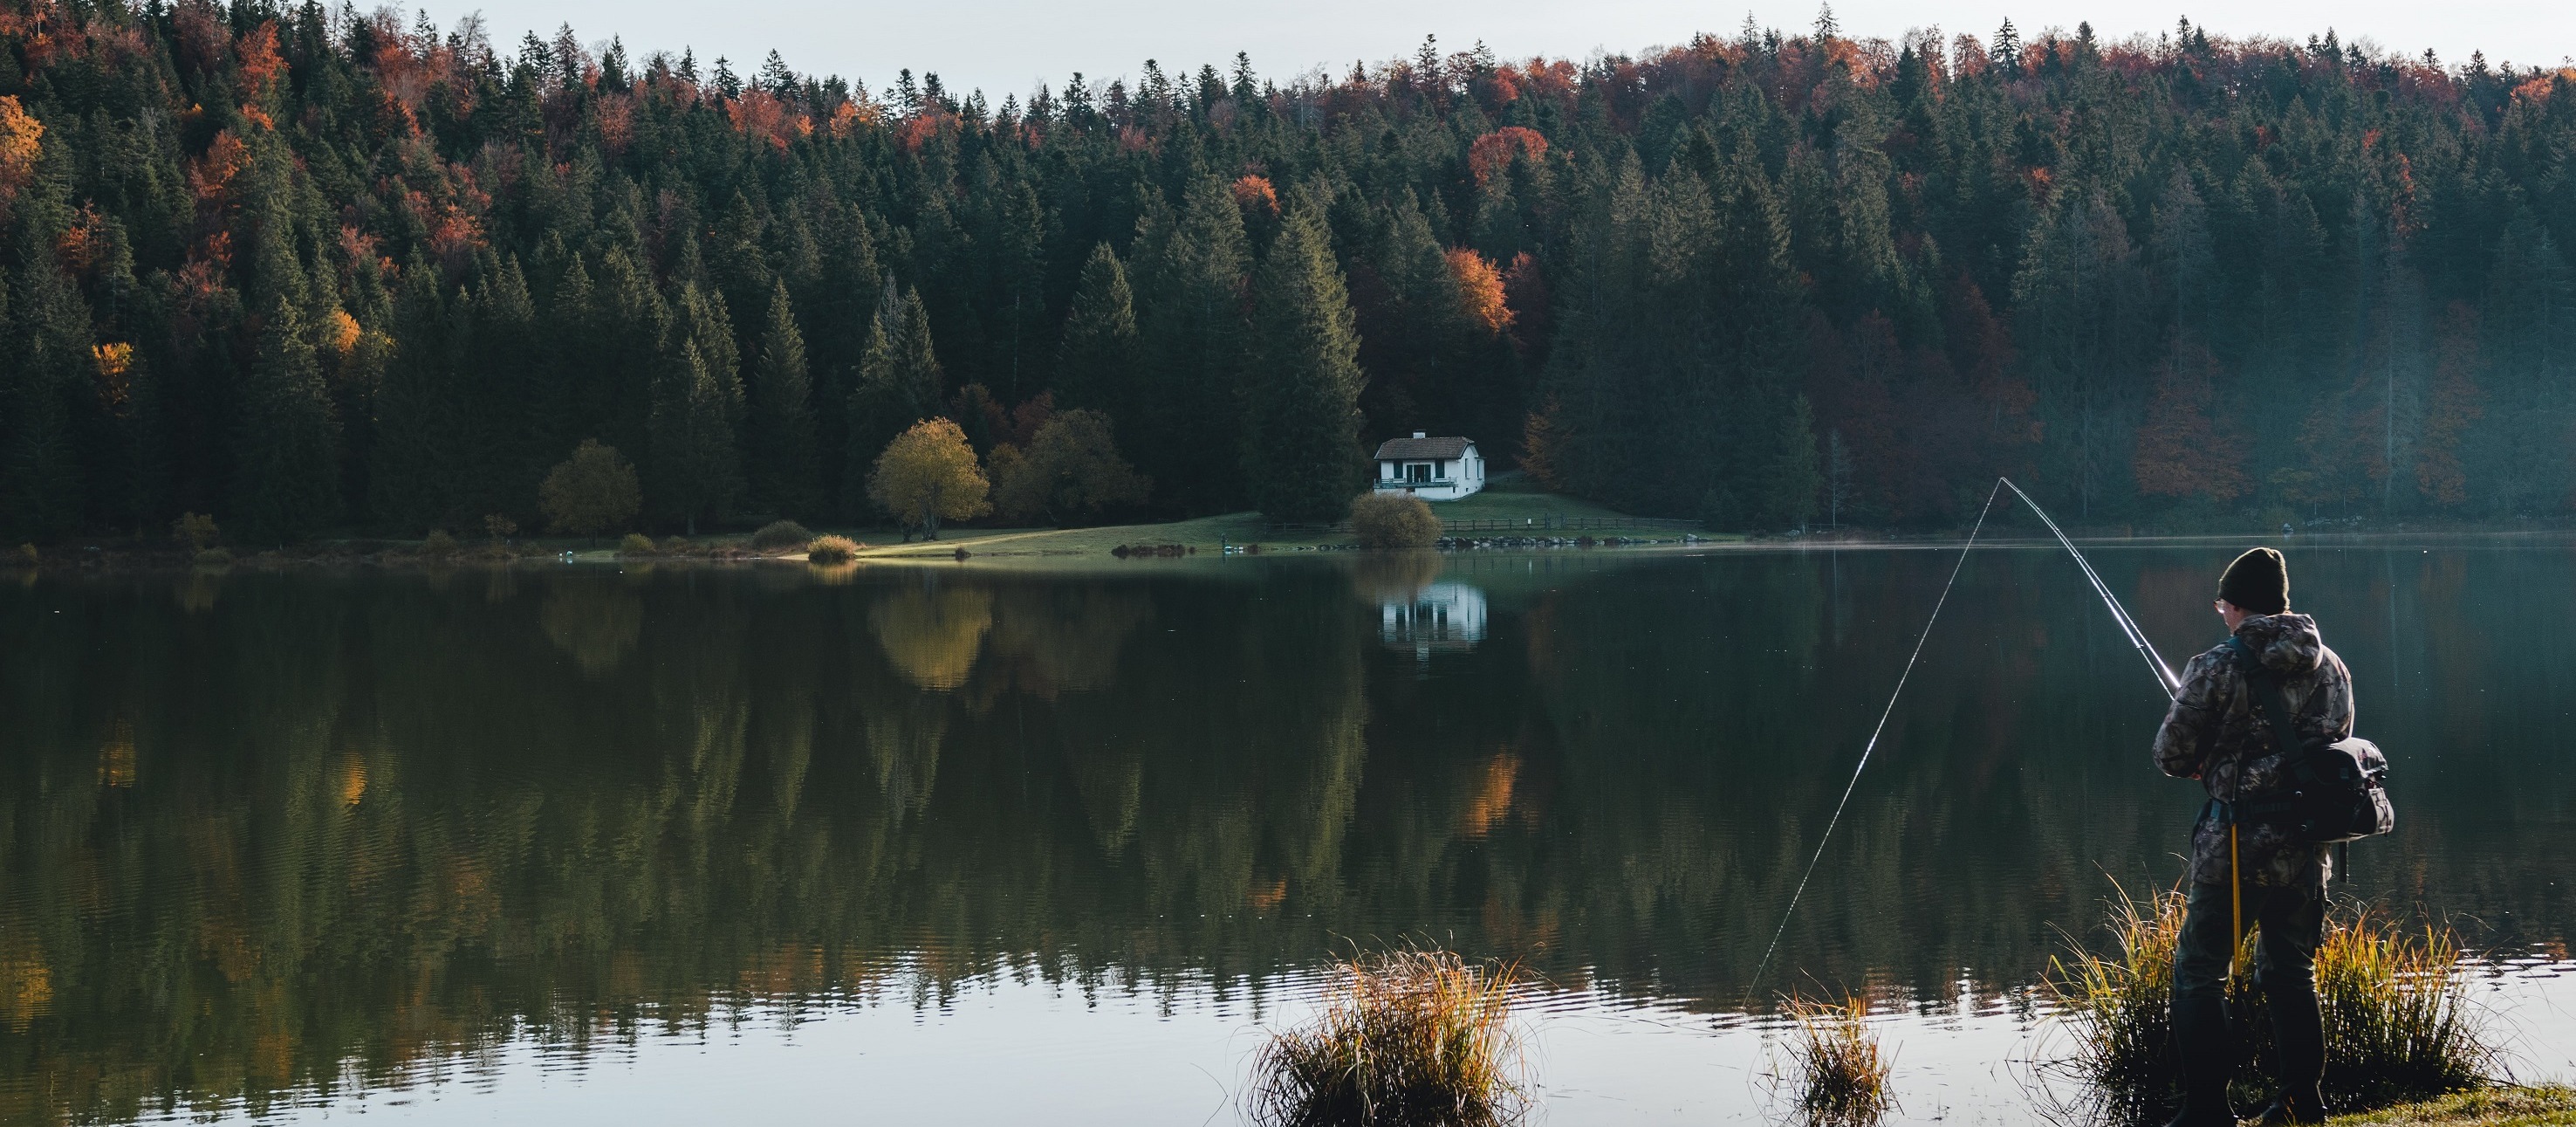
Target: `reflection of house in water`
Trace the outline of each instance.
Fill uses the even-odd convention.
[[[1438,582],[1420,588],[1410,597],[1381,603],[1381,642],[1392,649],[1412,649],[1418,657],[1426,658],[1433,652],[1465,652],[1484,639],[1487,626],[1487,607],[1484,593],[1478,587],[1456,582]]]

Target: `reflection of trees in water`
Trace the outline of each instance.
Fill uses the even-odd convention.
[[[989,645],[994,656],[1010,663],[1009,671],[988,680],[988,688],[1019,688],[1050,700],[1064,692],[1090,691],[1108,687],[1116,676],[1120,647],[1134,630],[1153,615],[1152,601],[1131,586],[1019,583],[995,589],[994,626]]]
[[[1900,653],[1943,576],[1938,557],[1859,553],[1839,561],[1850,629],[1828,640],[1818,560],[1746,555],[1551,579],[1518,592],[1493,575],[1495,645],[1436,658],[1438,677],[1376,647],[1370,615],[1338,568],[1279,566],[1256,586],[1178,574],[1146,582],[875,574],[841,588],[683,570],[635,586],[535,575],[544,599],[486,603],[470,583],[445,597],[402,578],[341,585],[236,575],[218,607],[187,613],[162,582],[85,590],[88,616],[0,597],[0,629],[53,664],[1,663],[0,1122],[134,1114],[164,1097],[262,1099],[357,1072],[385,1084],[428,1060],[532,1028],[575,1049],[646,1021],[699,1022],[737,1000],[841,993],[900,1001],[1007,967],[1080,983],[1181,972],[1225,979],[1313,961],[1342,938],[1432,933],[1472,952],[1520,955],[1545,974],[1733,1005],[1864,739]],[[2171,873],[2190,788],[2155,779],[2139,751],[2155,710],[2102,687],[2144,685],[2134,659],[2089,601],[2045,598],[2063,561],[2000,553],[1971,568],[1785,942],[1797,969],[1831,985],[1872,973],[1943,996],[1967,966],[1989,987],[2042,962],[2061,926],[2089,925],[2103,874]],[[2533,759],[2510,774],[2467,756],[2423,777],[2403,848],[2364,867],[2357,887],[2395,903],[2471,886],[2535,919],[2568,919],[2564,850],[2508,841],[2567,795]],[[2539,615],[2570,612],[2542,574],[2481,574],[2422,587],[2463,619],[2477,590],[2512,589]],[[582,598],[620,605],[608,662],[581,662],[555,607]],[[2570,658],[2550,648],[2482,668],[2493,691],[2541,698]],[[2551,744],[2499,719],[2492,738],[2528,758]],[[2434,641],[2445,661],[2481,661],[2466,634]],[[2504,803],[2520,821],[2444,818]]]
[[[947,690],[962,686],[994,621],[992,592],[979,586],[925,579],[918,587],[907,584],[882,597],[869,608],[868,623],[884,654],[905,677],[921,688]]]
[[[206,570],[194,570],[176,584],[173,593],[178,605],[189,613],[201,613],[213,609],[220,594],[223,581],[222,574]]]
[[[553,582],[539,614],[540,625],[548,639],[573,658],[583,672],[595,677],[612,673],[636,645],[642,634],[644,607],[642,599],[624,584],[608,580],[564,577]]]
[[[937,772],[940,746],[948,731],[948,699],[926,694],[913,694],[908,700],[890,701],[868,710],[863,720],[866,750],[874,770],[877,790],[886,800],[889,810],[899,815],[917,812],[928,804]]]
[[[1443,569],[1444,560],[1441,554],[1430,551],[1364,552],[1351,566],[1351,582],[1361,601],[1373,606],[1397,602],[1410,602],[1437,578]]]

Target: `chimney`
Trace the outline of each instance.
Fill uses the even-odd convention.
[[[1427,437],[1427,433],[1424,431],[1417,430],[1412,432],[1412,438],[1417,439],[1423,439]]]

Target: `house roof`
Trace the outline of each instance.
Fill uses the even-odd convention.
[[[1392,438],[1381,444],[1375,455],[1376,460],[1459,460],[1473,444],[1465,437]]]

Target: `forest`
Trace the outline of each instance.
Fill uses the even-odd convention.
[[[2114,44],[2089,29],[1852,38],[1826,13],[1800,34],[1746,27],[1631,56],[1505,61],[1480,47],[1281,77],[1234,60],[988,96],[903,70],[887,84],[583,39],[569,28],[500,48],[482,24],[262,1],[0,0],[0,536],[157,536],[185,512],[263,540],[540,524],[537,483],[587,440],[632,460],[651,528],[738,527],[768,517],[869,524],[872,459],[918,419],[952,418],[982,459],[1011,459],[1056,415],[1077,410],[1149,484],[1128,517],[1259,510],[1280,519],[1331,519],[1361,487],[1368,445],[1413,430],[1463,434],[1549,488],[1631,511],[1762,531],[1829,523],[1936,529],[1965,521],[2000,472],[2085,524],[2198,529],[2248,521],[2563,521],[2576,495],[2576,289],[2562,246],[2576,235],[2576,73],[2374,52],[2353,42],[2231,39],[2192,24]]]

